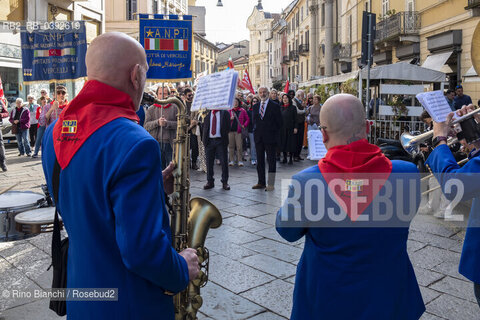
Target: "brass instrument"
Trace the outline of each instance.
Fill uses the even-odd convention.
[[[419,135],[414,136],[407,132],[405,132],[401,135],[400,140],[403,147],[410,155],[414,155],[419,152],[419,148],[420,144],[429,139],[433,137],[433,130],[431,130]],[[480,108],[475,110],[455,120],[451,124],[452,126],[459,124],[462,126],[462,131],[467,131],[464,129],[468,129],[468,136],[465,137],[468,144],[479,139],[477,125],[473,117],[473,116],[480,112]],[[458,141],[458,140],[454,138],[456,140],[450,140],[449,145],[454,143]],[[469,128],[464,128],[462,124],[469,124]],[[469,129],[474,128],[471,130]]]
[[[173,209],[171,214],[172,245],[178,253],[187,248],[197,249],[200,266],[200,272],[196,279],[190,281],[186,290],[174,296],[175,320],[197,320],[197,312],[202,305],[203,301],[200,295],[200,288],[204,286],[208,280],[209,254],[204,245],[207,234],[210,228],[218,228],[222,223],[222,217],[216,206],[206,199],[198,197],[190,199],[190,189],[189,172],[190,168],[189,151],[189,137],[188,133],[189,121],[185,106],[182,101],[175,97],[164,100],[159,100],[144,92],[143,102],[162,104],[173,104],[177,106],[177,130],[174,142],[174,163],[176,167],[173,173],[174,181],[174,190],[171,196]]]

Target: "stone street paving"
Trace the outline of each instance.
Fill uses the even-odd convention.
[[[216,166],[217,185],[214,189],[205,191],[201,188],[205,182],[205,174],[192,171],[191,178],[192,183],[191,192],[193,196],[202,196],[211,200],[220,210],[224,219],[221,228],[210,231],[206,244],[211,253],[209,283],[201,291],[204,303],[198,318],[223,320],[230,319],[274,320],[289,318],[291,307],[296,265],[302,253],[303,239],[292,244],[281,239],[274,229],[275,214],[281,204],[281,178],[289,178],[295,172],[315,163],[305,160],[292,166],[280,165],[275,192],[250,189],[256,181],[255,167],[230,168],[230,179],[231,191],[222,190],[218,178],[221,172],[220,167]],[[475,302],[472,283],[458,273],[458,266],[465,228],[454,226],[428,215],[417,215],[411,226],[408,249],[420,285],[427,311],[421,319],[425,320],[446,319],[464,320],[480,319],[480,311]],[[48,299],[36,300],[32,298],[11,299],[1,296],[3,290],[48,288],[51,283],[51,271],[46,271],[50,263],[50,251],[51,233],[17,241],[0,243],[0,319],[59,319],[54,313],[48,310]],[[9,172],[0,173],[0,190],[20,181],[15,190],[29,190],[41,192],[40,185],[44,182],[41,161],[17,156],[17,150],[11,146],[7,151]],[[464,206],[463,211],[469,210]]]

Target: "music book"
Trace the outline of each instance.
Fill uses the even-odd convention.
[[[308,133],[308,148],[309,152],[308,159],[311,160],[319,160],[325,157],[327,150],[323,142],[323,136],[321,131],[319,130],[309,130]]]
[[[238,72],[233,69],[227,69],[227,70],[204,76],[199,79],[197,87],[191,109],[193,111],[197,111],[201,109],[214,110],[232,110],[238,81]]]
[[[445,122],[448,115],[452,110],[446,99],[442,90],[433,91],[420,93],[416,95],[416,97],[422,105],[427,111],[435,122]],[[456,113],[453,117],[456,118]]]

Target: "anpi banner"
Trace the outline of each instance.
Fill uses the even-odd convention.
[[[193,37],[192,16],[188,15],[183,15],[181,21],[177,15],[153,15],[153,19],[150,19],[151,16],[146,14],[140,14],[139,17],[140,24],[139,39],[146,52],[149,69],[147,73],[147,79],[151,80],[168,81],[184,81],[191,80],[192,76],[192,57]]]
[[[86,76],[86,70],[85,59],[87,47],[85,23],[82,21],[63,21],[62,24],[53,24],[48,28],[37,28],[32,31],[27,31],[28,29],[22,27],[21,40],[23,77],[25,82],[56,80],[72,80],[84,77]]]

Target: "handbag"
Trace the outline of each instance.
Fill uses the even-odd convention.
[[[233,113],[237,121],[238,125],[240,125],[241,126],[241,130],[242,138],[245,139],[249,137],[248,129],[246,127],[242,126],[240,122],[239,119],[236,114],[235,111],[232,110]]]
[[[66,289],[67,285],[67,262],[69,242],[68,236],[61,241],[59,216],[57,210],[58,206],[56,206],[55,211],[53,235],[52,236],[52,264],[48,269],[53,266],[53,272],[52,289]],[[61,169],[56,158],[54,167],[52,183],[55,203],[58,205],[59,187],[59,178]],[[66,315],[66,301],[62,300],[60,301],[54,298],[50,300],[49,308],[54,311],[57,315],[62,316]]]
[[[11,133],[14,134],[18,134],[19,132],[18,128],[18,124],[12,123],[11,129]]]

